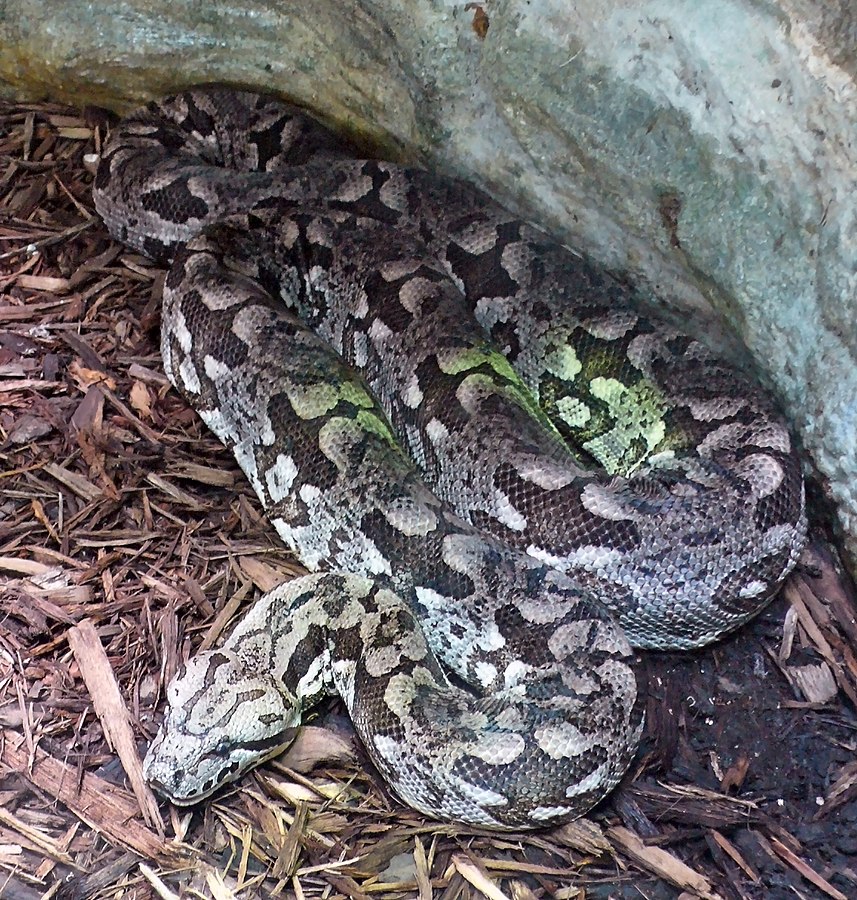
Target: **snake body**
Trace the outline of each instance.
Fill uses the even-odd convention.
[[[762,608],[795,565],[806,535],[801,469],[786,426],[767,393],[694,340],[641,313],[632,295],[607,274],[512,215],[470,185],[392,163],[364,158],[306,114],[270,96],[204,87],[150,104],[119,123],[104,148],[94,188],[96,207],[115,237],[171,267],[163,289],[162,350],[167,376],[233,453],[281,537],[312,574],[280,586],[257,602],[220,648],[195,656],[168,688],[166,717],[144,763],[147,778],[178,803],[196,802],[289,742],[304,710],[326,693],[341,694],[367,751],[384,778],[406,802],[430,815],[496,828],[541,827],[581,815],[616,785],[633,755],[643,722],[631,647],[698,647],[741,625]]]

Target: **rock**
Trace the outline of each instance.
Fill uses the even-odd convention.
[[[716,321],[734,330],[781,399],[836,504],[852,565],[857,564],[857,221],[853,192],[857,171],[856,14],[851,0],[817,4],[804,0],[625,1],[617,0],[470,2],[388,0],[193,2],[186,0],[70,0],[58,5],[32,0],[8,0],[0,6],[0,93],[21,99],[37,97],[126,108],[142,99],[202,81],[222,81],[279,91],[389,155],[466,177],[566,241],[616,269],[711,335]]]

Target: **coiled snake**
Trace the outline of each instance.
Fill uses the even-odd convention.
[[[349,146],[299,111],[269,96],[205,87],[151,104],[121,122],[105,146],[94,186],[95,205],[115,237],[171,267],[163,290],[162,351],[167,376],[236,457],[280,536],[313,574],[286,583],[258,601],[221,648],[196,656],[169,687],[167,715],[144,763],[147,778],[178,803],[193,803],[287,744],[307,707],[331,691],[342,695],[369,756],[405,802],[433,816],[498,828],[544,827],[582,814],[616,784],[634,753],[642,718],[631,647],[697,647],[738,626],[761,609],[796,563],[806,532],[801,471],[787,429],[765,392],[716,358],[701,343],[639,313],[632,295],[610,277],[463,183],[387,162],[359,159]]]

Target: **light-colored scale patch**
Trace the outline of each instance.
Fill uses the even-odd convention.
[[[593,747],[592,739],[584,736],[577,727],[568,721],[540,725],[534,731],[534,737],[541,750],[552,759],[557,760],[581,756]]]
[[[186,354],[192,353],[193,345],[193,338],[187,326],[186,318],[180,308],[177,297],[173,294],[170,298],[169,310],[170,314],[166,324],[165,333],[171,334],[176,340],[182,351]]]
[[[410,613],[405,601],[389,590],[385,590],[376,597],[379,613],[369,615],[360,606],[358,620],[363,648],[362,658],[369,674],[378,677],[385,675],[397,668],[403,659],[413,663],[419,662],[428,656],[428,649],[422,632],[418,627],[404,628],[394,635],[389,628],[390,615],[394,616],[393,622],[401,613]]]
[[[382,319],[377,317],[372,320],[367,332],[369,338],[373,345],[381,351],[386,346],[394,339],[394,333],[386,324]]]
[[[746,599],[764,595],[769,589],[768,584],[761,581],[755,580],[749,582],[742,587],[739,592],[739,597]]]
[[[423,401],[424,395],[420,387],[418,376],[414,372],[409,379],[403,390],[402,395],[403,400],[406,406],[411,409],[417,409]]]
[[[358,415],[358,419],[364,410],[373,410],[376,402],[357,381],[343,381],[338,383],[330,382],[319,382],[309,385],[298,385],[293,382],[288,385],[289,402],[297,415],[304,419],[317,419],[334,410],[341,400],[363,409]],[[373,422],[371,426],[372,431],[385,434],[387,439],[393,437],[386,426],[380,428]],[[369,413],[371,418],[378,419],[374,413]],[[344,420],[336,418],[337,423]]]
[[[529,277],[529,266],[532,260],[532,251],[525,241],[514,241],[507,244],[503,249],[501,255],[501,264],[512,280],[519,284],[526,283]]]
[[[528,524],[527,518],[516,509],[509,498],[508,495],[496,488],[493,494],[493,500],[492,509],[497,520],[506,527],[513,531],[522,532],[526,530]]]
[[[463,706],[458,714],[462,731],[471,732],[471,733],[484,731],[491,723],[491,718],[481,707],[471,708],[465,708]]]
[[[341,658],[333,662],[331,668],[332,680],[347,709],[352,710],[354,706],[355,678],[357,669],[357,661],[349,659]]]
[[[386,260],[379,266],[378,270],[383,279],[389,283],[406,278],[418,269],[422,264],[420,260],[411,258],[400,260]]]
[[[791,452],[791,437],[785,425],[779,422],[767,421],[756,425],[751,429],[752,443],[756,446],[773,450],[777,450],[785,454]]]
[[[209,210],[218,210],[218,192],[212,185],[209,179],[204,175],[199,176],[191,176],[185,180],[185,185],[189,194],[194,197],[201,200],[205,203]],[[207,214],[195,220],[201,224],[194,227],[188,224],[191,220],[184,224],[195,232],[199,231],[202,224],[210,217],[211,213]]]
[[[395,175],[382,185],[379,194],[382,203],[390,209],[400,212],[404,212],[406,208],[406,203],[407,187],[402,184],[402,178]]]
[[[452,775],[449,780],[458,795],[464,797],[478,809],[486,810],[495,809],[502,809],[509,806],[509,800],[498,792],[469,783],[458,777]],[[486,815],[485,824],[490,824],[494,821]]]
[[[608,639],[599,640],[597,636],[592,646],[595,651],[610,654],[613,658],[605,660],[598,668],[597,673],[603,684],[612,687],[612,696],[608,693],[603,694],[609,702],[614,701],[617,709],[621,708],[625,710],[625,714],[630,717],[630,713],[639,695],[636,679],[632,669],[622,661],[615,658],[616,650],[616,643],[610,643]],[[629,657],[632,651],[626,638],[622,634]],[[600,627],[598,635],[606,635],[608,629]],[[637,728],[641,731],[644,723],[641,719]]]
[[[627,502],[623,502],[620,496],[614,491],[599,483],[593,482],[586,485],[581,493],[581,500],[584,507],[595,516],[613,521],[641,521],[646,514]]]
[[[474,675],[485,690],[495,683],[498,675],[497,667],[486,661],[477,661],[474,667]]]
[[[333,410],[339,402],[341,397],[340,386],[336,384],[316,382],[312,384],[302,384],[291,383],[288,388],[288,396],[294,412],[301,418],[305,420],[312,420],[323,416]]]
[[[560,379],[572,383],[582,370],[583,366],[574,348],[567,344],[563,344],[547,354],[544,361],[546,371]]]
[[[575,604],[575,588],[558,573],[551,572],[551,575],[557,585],[558,590],[528,593],[519,601],[519,610],[522,617],[526,622],[541,625],[556,624],[562,621],[569,611]]]
[[[446,536],[443,541],[443,560],[452,570],[464,574],[468,574],[481,570],[487,547],[485,542],[478,535],[465,533],[457,534],[453,533]]]
[[[296,696],[301,699],[308,698],[315,698],[329,690],[333,668],[328,650],[325,650],[308,663],[306,671],[300,676],[295,689]],[[293,655],[284,649],[280,652],[287,658]],[[340,670],[339,675],[347,678],[347,673]]]
[[[538,806],[531,809],[529,813],[530,818],[538,822],[549,822],[560,818],[569,816],[573,811],[573,807],[559,806]]]
[[[293,485],[298,474],[298,470],[291,456],[279,453],[275,462],[265,473],[265,480],[268,490],[268,495],[272,503],[277,503],[290,494]]]
[[[188,393],[197,395],[201,393],[201,382],[195,366],[190,356],[184,356],[178,368],[178,378],[181,384]],[[170,367],[165,362],[165,367]]]
[[[277,228],[277,239],[285,248],[290,249],[296,244],[300,237],[300,230],[296,221],[289,217],[278,221],[276,226]]]
[[[332,289],[330,274],[328,269],[318,265],[310,267],[307,273],[307,281],[314,294],[318,296],[330,296]],[[299,283],[296,278],[292,286],[292,296],[299,296]],[[285,293],[281,289],[281,296]]]
[[[519,705],[510,704],[494,715],[494,722],[496,727],[509,731],[519,731],[524,732],[528,730],[528,723]]]
[[[331,551],[331,560],[342,570],[358,574],[375,576],[380,575],[392,575],[392,568],[390,562],[378,548],[371,536],[364,534],[358,530],[346,539],[340,539]]]
[[[367,432],[375,434],[395,446],[394,438],[385,423],[372,413],[362,410],[354,420],[341,417],[328,419],[319,431],[319,448],[324,455],[333,462],[340,471],[345,471],[350,463],[350,450],[364,438]]]
[[[478,758],[490,765],[507,765],[513,762],[525,751],[526,741],[522,735],[515,733],[505,733],[487,729],[487,732],[480,735],[480,740],[476,742],[472,741],[468,742],[467,751],[470,755]]]
[[[463,410],[474,416],[479,416],[483,401],[492,396],[497,398],[507,406],[516,407],[526,416],[536,420],[544,430],[555,438],[558,446],[563,446],[562,440],[553,423],[541,409],[532,394],[512,370],[509,374],[492,365],[497,375],[481,372],[474,372],[462,378],[456,390],[456,396]],[[468,370],[472,366],[464,365],[462,371]],[[464,354],[471,353],[467,349]],[[499,359],[506,359],[498,355]]]
[[[298,495],[305,508],[301,518],[310,524],[302,525],[295,525],[281,517],[272,518],[271,521],[281,538],[300,559],[303,565],[312,571],[317,570],[325,560],[331,557],[334,551],[332,540],[340,525],[338,517],[331,515],[325,496],[315,485],[305,484],[298,490]]]
[[[409,537],[424,536],[435,530],[439,525],[437,516],[431,508],[409,498],[402,500],[387,507],[383,511],[385,517],[392,527]]]
[[[398,447],[397,441],[386,421],[381,416],[370,410],[362,410],[357,414],[356,421],[363,431],[374,434],[393,447]]]
[[[497,242],[496,230],[493,224],[482,222],[474,222],[466,228],[456,232],[455,241],[469,254],[479,255],[495,246]]]
[[[561,463],[547,458],[538,458],[534,457],[516,460],[516,470],[519,477],[547,491],[553,491],[564,487],[571,483],[577,476],[589,476],[588,472],[575,465],[571,458],[563,459]]]
[[[395,645],[374,646],[368,643],[364,648],[362,659],[368,675],[377,678],[382,678],[395,671],[401,664],[402,659],[419,660],[425,658],[425,646],[420,637],[412,632],[410,642],[405,634]]]
[[[350,575],[337,585],[331,592],[339,598],[336,610],[327,611],[324,620],[334,629],[348,629],[360,626],[362,628],[365,623],[377,624],[381,614],[374,609],[371,600],[367,603],[365,599],[372,592],[375,582],[370,578]]]
[[[663,398],[659,396],[651,385],[645,382],[630,387],[613,378],[596,377],[590,383],[590,393],[607,406],[613,425],[608,431],[585,442],[583,446],[593,457],[597,459],[609,474],[629,475],[663,440],[666,434],[666,425],[663,418],[666,408]],[[642,440],[647,452],[642,453],[638,445]]]
[[[451,665],[450,659],[460,660],[471,659],[481,649],[485,655],[505,647],[506,640],[494,622],[477,621],[467,616],[468,609],[456,599],[447,597],[427,587],[420,586],[415,589],[416,598],[425,610],[426,637],[435,652],[440,645],[444,647],[443,658]]]
[[[356,380],[346,380],[338,383],[338,389],[342,399],[355,406],[367,409],[375,409],[375,402],[373,398],[366,390],[362,384]]]
[[[414,464],[421,472],[426,473],[428,466],[428,459],[426,453],[426,444],[423,431],[418,423],[405,421],[401,427],[402,443],[407,450]]]
[[[328,217],[317,216],[308,222],[306,229],[306,237],[308,241],[315,245],[332,249],[336,244],[335,228],[332,227]],[[335,219],[342,215],[332,211],[327,214]],[[296,240],[299,233],[299,229],[296,235]]]
[[[355,333],[353,337],[354,359],[354,364],[358,369],[362,369],[366,366],[368,358],[368,335],[364,332],[360,331]]]
[[[366,196],[371,193],[373,187],[372,178],[368,175],[356,174],[341,185],[337,191],[330,194],[330,200],[338,200],[347,203],[353,203]]]
[[[432,689],[436,688],[436,681],[429,671],[421,667],[415,667],[412,674],[398,673],[389,678],[384,694],[384,700],[387,708],[400,719],[404,720],[412,717],[412,706],[420,687],[428,687]]]
[[[520,659],[516,659],[510,661],[506,666],[503,673],[503,689],[518,697],[522,696],[522,690],[525,691],[527,685],[527,681],[533,672],[533,666],[525,661]]]
[[[399,300],[403,308],[415,316],[419,316],[426,301],[435,297],[443,290],[443,286],[436,281],[421,277],[414,277],[403,284],[399,291]]]
[[[667,449],[651,455],[646,461],[646,467],[647,471],[654,471],[660,468],[675,470],[678,457],[674,449]]]
[[[474,309],[474,316],[482,327],[489,332],[500,322],[507,322],[515,318],[515,308],[513,298],[505,298],[485,297],[478,300]]]
[[[592,416],[591,410],[580,398],[569,396],[563,396],[556,401],[557,416],[571,428],[575,429],[584,427],[590,420]]]
[[[354,298],[351,305],[351,311],[352,318],[360,320],[364,319],[369,314],[369,298],[365,290],[360,286],[354,293]]]
[[[264,489],[258,474],[256,460],[253,446],[241,440],[236,440],[233,445],[233,453],[239,466],[242,470],[256,493],[260,496],[264,496]],[[231,424],[224,416],[221,410],[216,408],[208,410],[198,409],[198,413],[210,430],[226,443],[232,440],[235,436]]]
[[[426,425],[425,430],[427,435],[435,447],[442,446],[449,438],[449,432],[445,424],[436,418],[432,418]]]
[[[733,417],[748,404],[745,398],[718,397],[713,399],[692,399],[687,402],[687,406],[692,416],[698,421],[707,422]]]
[[[604,762],[593,770],[589,775],[574,783],[570,784],[566,787],[566,797],[570,799],[595,792],[599,794],[603,793],[603,784],[610,783],[608,778],[609,772],[609,762]]]
[[[804,543],[807,524],[805,511],[797,523],[782,523],[768,528],[762,535],[759,547],[756,551],[756,557],[760,559],[778,555],[785,550],[790,550],[791,562],[784,562],[784,572],[789,571],[797,560]]]
[[[710,456],[720,449],[736,450],[744,445],[747,433],[747,426],[739,422],[730,422],[716,428],[707,434],[699,443],[697,448],[700,456]]]
[[[578,698],[589,698],[591,703],[602,688],[597,673],[581,667],[574,667],[564,675],[564,686],[567,691],[573,691]],[[577,648],[576,653],[580,654],[580,648]],[[571,658],[575,658],[572,653]]]
[[[781,464],[770,455],[758,453],[743,458],[736,464],[735,468],[739,475],[751,485],[754,496],[759,497],[769,496],[779,489],[783,483],[784,473]]]
[[[545,548],[532,544],[527,546],[526,553],[537,560],[551,566],[564,573],[571,572],[576,568],[586,571],[606,571],[619,570],[623,561],[622,551],[597,545],[584,545],[560,555]],[[632,519],[630,515],[625,514],[616,517]]]
[[[518,378],[507,359],[499,353],[486,345],[485,347],[452,348],[440,350],[437,355],[439,368],[446,374],[455,375],[487,364],[491,368],[509,382],[518,383]]]
[[[209,426],[224,443],[233,442],[271,446],[275,443],[276,437],[264,404],[260,406],[255,387],[247,379],[236,377],[236,372],[225,363],[207,354],[203,360],[203,368],[205,375],[214,386],[218,397],[221,414],[216,426]]]
[[[638,316],[630,311],[616,311],[598,319],[592,319],[582,323],[585,330],[594,337],[606,341],[614,341],[626,335],[638,323]]]

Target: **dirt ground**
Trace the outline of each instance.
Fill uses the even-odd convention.
[[[385,789],[358,746],[341,707],[332,701],[319,711],[288,754],[192,812],[179,811],[154,798],[141,780],[139,755],[156,729],[165,683],[189,654],[215,641],[242,603],[300,570],[277,541],[232,459],[169,387],[160,369],[157,345],[159,270],[110,241],[93,214],[85,155],[97,152],[106,117],[47,105],[0,107],[0,727],[0,898],[288,897],[293,898],[516,898],[857,898],[857,605],[852,583],[841,571],[827,530],[823,486],[813,485],[813,541],[797,574],[766,612],[732,638],[700,653],[648,655],[640,664],[648,682],[647,732],[634,766],[622,786],[586,819],[544,833],[499,835],[430,822],[407,810]]]

